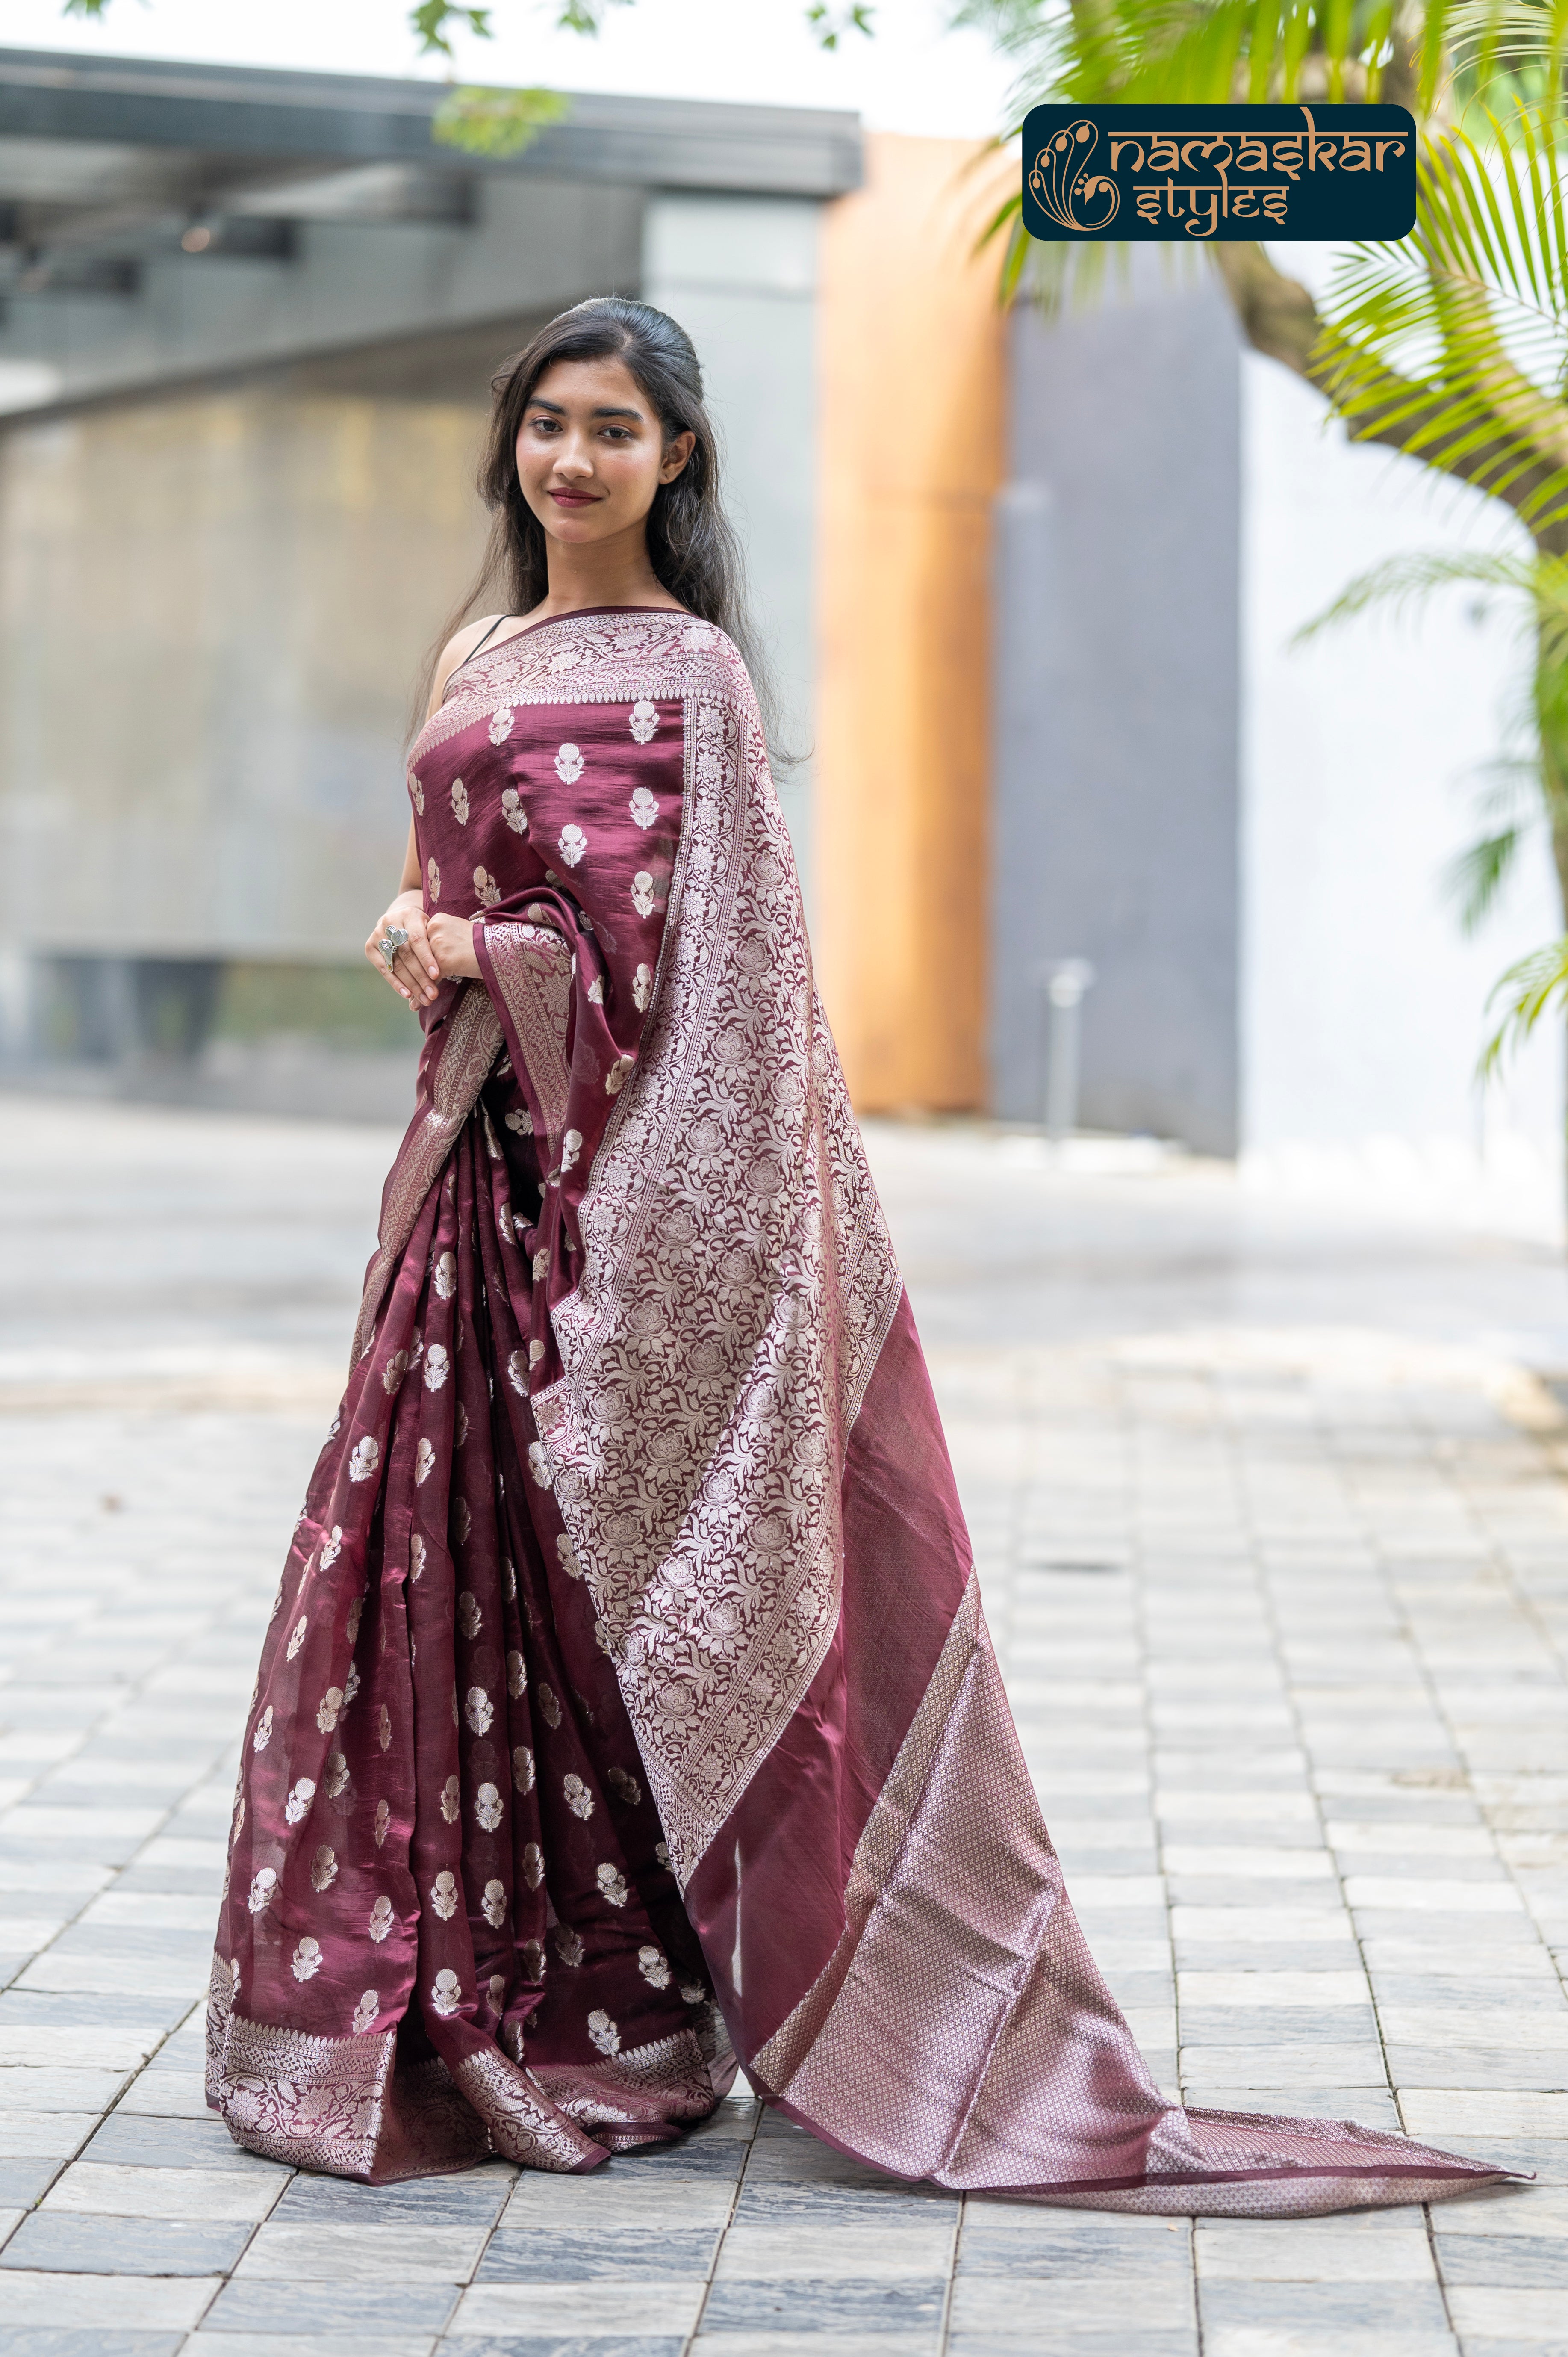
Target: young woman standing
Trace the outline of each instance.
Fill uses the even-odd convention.
[[[1352,2123],[1185,2112],[1155,2088],[1077,1926],[1012,1727],[921,1351],[813,982],[790,846],[773,788],[696,355],[673,321],[610,297],[564,314],[500,374],[483,479],[510,608],[451,640],[408,769],[413,820],[402,887],[366,949],[424,1024],[417,1111],[387,1183],[345,1400],[310,1485],[269,1630],[246,1735],[209,2008],[209,2100],[252,2150],[373,2182],[466,2166],[490,2154],[567,2172],[674,2136],[714,2108],[736,2069],[791,2118],[895,2174],[1112,2209],[1282,2215],[1439,2197],[1498,2173]]]

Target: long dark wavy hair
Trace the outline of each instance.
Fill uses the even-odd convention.
[[[770,671],[757,643],[748,608],[741,547],[721,501],[719,445],[705,404],[701,368],[692,339],[674,319],[649,305],[615,295],[586,299],[546,324],[492,378],[493,406],[477,482],[493,521],[482,570],[446,634],[486,598],[502,597],[509,615],[527,616],[548,590],[547,534],[521,492],[515,451],[524,413],[542,374],[557,361],[620,359],[659,417],[666,446],[684,432],[694,436],[694,446],[681,473],[658,488],[646,524],[649,555],[658,581],[692,613],[723,630],[737,645],[756,687],[770,741],[775,734],[776,705]]]

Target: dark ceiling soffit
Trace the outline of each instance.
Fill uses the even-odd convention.
[[[501,172],[662,187],[831,198],[862,184],[862,146],[859,117],[852,113],[571,93],[569,118],[542,133],[520,158],[500,164],[432,142],[430,122],[445,93],[444,84],[387,78],[284,72],[0,48],[0,135],[352,161],[397,160],[478,173]]]

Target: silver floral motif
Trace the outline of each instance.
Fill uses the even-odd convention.
[[[487,1881],[482,1899],[482,1910],[487,1921],[492,1929],[499,1929],[504,1921],[507,1910],[507,1900],[504,1884],[499,1879],[492,1878]]]
[[[343,1707],[345,1711],[354,1699],[360,1686],[360,1677],[358,1663],[351,1660],[344,1692]]]
[[[379,2016],[380,2007],[378,1993],[373,1989],[367,1989],[361,1995],[352,2018],[351,2028],[355,2033],[365,2033],[372,2029]]]
[[[355,1643],[361,1620],[364,1601],[364,1591],[350,1600],[346,1619],[346,1635],[350,1647]]]
[[[494,1709],[486,1692],[476,1684],[468,1690],[466,1704],[466,1714],[469,1727],[476,1735],[482,1736],[488,1733],[494,1718]]]
[[[469,800],[463,780],[459,777],[454,780],[450,791],[451,806],[454,817],[459,824],[467,825],[469,813]]]
[[[456,1290],[456,1264],[455,1255],[449,1249],[442,1253],[435,1261],[433,1270],[433,1282],[437,1297],[444,1300],[450,1299]]]
[[[559,1562],[565,1574],[574,1580],[580,1580],[583,1577],[582,1567],[571,1540],[564,1531],[556,1534],[555,1544]]]
[[[392,1395],[399,1389],[408,1366],[408,1353],[406,1349],[401,1349],[390,1357],[382,1372],[381,1380],[383,1391]]]
[[[581,1133],[574,1128],[568,1128],[563,1135],[561,1168],[563,1175],[575,1167],[580,1155],[583,1140]]]
[[[553,1729],[558,1729],[562,1723],[563,1713],[561,1704],[553,1688],[548,1683],[541,1682],[537,1688],[537,1696],[540,1711],[547,1724]]]
[[[324,1844],[317,1848],[311,1868],[311,1880],[313,1889],[319,1892],[328,1889],[336,1878],[338,1869],[337,1857],[330,1846]]]
[[[526,1689],[526,1670],[523,1657],[519,1651],[508,1651],[506,1657],[507,1685],[510,1698],[519,1699]]]
[[[380,1458],[380,1444],[373,1436],[364,1435],[355,1444],[349,1457],[348,1468],[350,1480],[357,1483],[369,1480],[375,1473]]]
[[[536,1440],[529,1444],[527,1454],[530,1472],[536,1485],[543,1489],[551,1487],[552,1475],[543,1444]]]
[[[264,1750],[270,1741],[274,1724],[274,1708],[269,1705],[265,1708],[256,1725],[252,1738],[253,1749],[258,1753]]]
[[[437,1973],[431,1992],[431,1999],[436,2014],[443,2018],[448,2018],[457,2010],[462,2001],[462,1991],[456,1975],[448,1967]]]
[[[302,1775],[283,1806],[283,1814],[290,1824],[301,1824],[316,1795],[316,1785],[309,1775]]]
[[[456,1884],[453,1871],[442,1868],[436,1875],[429,1893],[430,1902],[436,1916],[442,1920],[449,1920],[456,1914],[457,1904]]]
[[[458,1777],[455,1774],[448,1777],[444,1783],[440,1803],[443,1818],[449,1824],[456,1823],[460,1813],[460,1792]]]
[[[545,1952],[542,1942],[537,1939],[531,1939],[522,1944],[521,1957],[524,1975],[531,1983],[542,1982],[545,1969]]]
[[[564,783],[574,784],[583,775],[585,761],[580,748],[574,743],[566,742],[560,746],[554,759],[554,767],[558,777]]]
[[[570,1810],[577,1817],[585,1820],[592,1816],[595,1806],[594,1794],[580,1777],[573,1771],[564,1777],[563,1787],[564,1796]]]
[[[575,1969],[581,1965],[585,1953],[582,1941],[574,1928],[563,1922],[556,1925],[553,1936],[557,1953],[568,1967]]]
[[[632,995],[634,1005],[639,1012],[646,1011],[651,996],[652,981],[652,970],[645,962],[636,966],[632,985]]]
[[[470,1641],[478,1636],[482,1626],[482,1610],[471,1591],[465,1590],[458,1596],[456,1610],[457,1624],[463,1635]]]
[[[533,1753],[528,1746],[519,1745],[513,1749],[512,1757],[514,1787],[520,1794],[526,1794],[533,1789],[536,1773]]]
[[[466,1499],[459,1494],[452,1502],[451,1516],[453,1529],[459,1544],[466,1544],[470,1535],[472,1524],[471,1511]]]
[[[286,1659],[292,1661],[296,1657],[304,1642],[308,1625],[307,1618],[302,1615],[291,1634],[286,1649]]]
[[[508,827],[520,835],[526,835],[528,829],[527,815],[517,790],[509,786],[500,794],[500,806]]]
[[[410,1539],[410,1578],[416,1585],[423,1575],[426,1565],[427,1555],[426,1542],[421,1534],[413,1533]]]
[[[631,1054],[623,1054],[618,1057],[606,1074],[604,1085],[607,1093],[612,1096],[618,1094],[634,1066],[635,1059]]]
[[[687,1981],[680,1984],[679,1993],[682,2000],[689,2005],[697,2005],[706,2002],[709,1992],[703,1983]]]
[[[647,919],[654,913],[654,884],[651,873],[639,870],[633,878],[630,889],[634,907],[639,916]]]
[[[328,1537],[322,1544],[319,1560],[321,1569],[326,1570],[337,1560],[341,1549],[343,1535],[341,1526],[334,1525]]]
[[[390,1898],[381,1895],[373,1901],[368,1926],[370,1939],[378,1944],[384,1942],[393,1927],[394,1912]]]
[[[390,1749],[392,1738],[392,1723],[390,1710],[385,1703],[378,1706],[377,1720],[377,1737],[381,1749],[384,1752]]]
[[[424,816],[425,805],[423,784],[416,773],[410,771],[408,779],[409,792],[414,807],[419,815]]]
[[[254,1916],[265,1911],[276,1889],[277,1877],[275,1870],[269,1867],[263,1867],[257,1870],[252,1880],[248,1896],[249,1911]]]
[[[626,1905],[628,1894],[628,1888],[623,1873],[611,1863],[600,1863],[596,1868],[596,1880],[601,1896],[613,1907],[619,1909]]]
[[[338,1749],[329,1753],[323,1785],[324,1793],[328,1800],[337,1800],[346,1790],[349,1781],[349,1773],[345,1755]]]
[[[639,1949],[638,1961],[639,1970],[644,1979],[653,1987],[661,1990],[669,1986],[672,1975],[668,1960],[655,1945],[644,1945]]]
[[[491,744],[498,746],[504,742],[510,733],[513,723],[513,712],[510,707],[502,705],[495,711],[490,721],[489,734]]]
[[[606,1780],[614,1791],[631,1807],[639,1806],[642,1797],[642,1788],[636,1778],[617,1765],[607,1769]]]
[[[552,1261],[551,1248],[546,1245],[534,1253],[532,1263],[532,1274],[534,1281],[538,1282],[548,1275]]]
[[[377,1802],[373,1827],[373,1839],[378,1849],[383,1845],[390,1828],[391,1813],[389,1803],[384,1798]]]
[[[605,2010],[596,2008],[587,2016],[587,2029],[589,2037],[594,2045],[607,2056],[618,2053],[620,2047],[620,2038],[618,2025]]]
[[[630,815],[640,829],[646,830],[651,826],[660,815],[660,805],[654,795],[645,787],[639,787],[632,794],[629,805]]]
[[[499,2017],[503,2010],[506,1990],[506,1976],[499,1972],[489,1976],[488,1992],[490,2010]]]
[[[455,1446],[460,1449],[465,1446],[468,1435],[469,1424],[467,1407],[459,1401],[456,1405],[455,1416]]]
[[[534,1127],[532,1114],[526,1107],[510,1109],[505,1116],[505,1125],[515,1134],[521,1135],[534,1135]]]
[[[429,893],[432,901],[436,901],[440,899],[441,880],[439,866],[433,855],[427,861],[426,872]]]
[[[629,718],[630,734],[638,744],[646,744],[651,741],[659,726],[659,716],[655,704],[647,698],[639,698],[633,704]]]
[[[492,1782],[487,1781],[480,1784],[475,1795],[475,1817],[482,1831],[494,1832],[501,1824],[503,1813],[503,1803],[498,1787]]]
[[[530,1889],[537,1890],[542,1881],[544,1868],[542,1850],[537,1844],[531,1842],[525,1845],[522,1854],[521,1862],[524,1878]]]
[[[508,1362],[508,1378],[514,1391],[521,1397],[528,1397],[528,1364],[525,1351],[520,1349],[510,1352]]]
[[[303,1983],[311,1978],[319,1970],[322,1960],[322,1953],[319,1944],[315,1938],[306,1935],[299,1940],[294,1950],[291,1959],[291,1969],[295,1979]]]
[[[336,1728],[345,1698],[344,1690],[336,1686],[329,1686],[321,1699],[316,1714],[316,1722],[320,1732],[328,1733]]]
[[[574,824],[569,824],[563,828],[559,837],[559,852],[564,865],[571,868],[576,867],[587,849],[587,837],[581,828]]]
[[[424,1354],[424,1383],[432,1393],[441,1390],[446,1382],[449,1372],[449,1359],[446,1347],[439,1343],[430,1343]]]

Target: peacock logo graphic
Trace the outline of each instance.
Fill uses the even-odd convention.
[[[1090,232],[1105,229],[1116,216],[1121,197],[1115,180],[1105,173],[1090,171],[1091,158],[1100,135],[1097,125],[1082,118],[1056,131],[1039,152],[1028,177],[1028,188],[1042,210],[1063,231]],[[1080,217],[1079,205],[1092,205],[1108,197],[1108,208],[1095,219]]]

